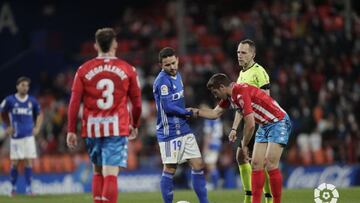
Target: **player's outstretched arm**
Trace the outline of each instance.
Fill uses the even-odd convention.
[[[213,109],[208,109],[202,108],[204,109],[198,109],[198,111],[193,111],[193,113],[200,117],[206,118],[209,119],[215,119],[219,118],[224,112],[226,110],[222,108],[218,105]]]
[[[162,105],[165,112],[165,113],[170,114],[182,116],[188,117],[186,116],[192,116],[193,114],[193,112],[184,108],[182,108],[178,106],[172,101],[171,97],[167,96],[169,97],[161,97],[161,105]]]

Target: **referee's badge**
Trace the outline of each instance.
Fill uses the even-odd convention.
[[[168,87],[166,85],[162,85],[160,89],[161,89],[161,95],[168,95],[169,93]]]

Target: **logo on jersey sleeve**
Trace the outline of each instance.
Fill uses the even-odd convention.
[[[169,90],[167,86],[166,85],[162,85],[160,89],[161,89],[161,95],[168,95],[169,94]]]

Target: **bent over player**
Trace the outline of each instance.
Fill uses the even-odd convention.
[[[214,109],[192,109],[194,115],[210,119],[215,119],[221,116],[226,108],[232,108],[241,113],[244,120],[243,138],[241,142],[242,150],[247,154],[249,142],[253,134],[257,122],[260,126],[256,133],[255,142],[251,165],[253,169],[251,178],[252,184],[252,203],[261,203],[261,195],[265,180],[264,168],[269,173],[270,184],[274,203],[281,203],[282,180],[282,176],[278,167],[283,148],[287,144],[291,130],[291,122],[289,117],[285,111],[268,95],[260,89],[245,83],[236,84],[231,82],[229,78],[224,74],[214,74],[207,83],[208,88],[216,98],[222,99]],[[232,141],[237,138],[233,136],[228,138]]]

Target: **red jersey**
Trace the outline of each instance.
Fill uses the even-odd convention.
[[[240,110],[243,116],[247,115],[254,112],[255,122],[263,125],[276,122],[280,120],[284,117],[286,113],[278,104],[275,100],[274,100],[262,90],[254,86],[243,83],[235,84],[234,83],[232,92],[231,99],[221,100],[218,105],[222,108],[228,108],[231,106],[236,109]]]
[[[138,128],[141,111],[141,92],[137,75],[135,68],[124,61],[114,57],[97,57],[85,63],[77,70],[72,87],[72,93],[68,111],[68,132],[76,132],[76,122],[81,100],[83,101],[83,111],[81,129],[81,133],[82,137],[96,137],[119,136],[129,136],[130,115],[128,108],[128,97],[132,105],[132,125]]]

